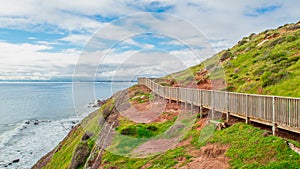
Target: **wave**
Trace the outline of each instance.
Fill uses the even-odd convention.
[[[38,159],[39,159],[54,148],[68,133],[72,127],[76,125],[88,114],[96,110],[94,109],[88,109],[87,113],[82,113],[79,115],[71,117],[53,121],[41,119],[35,119],[25,120],[18,123],[13,126],[11,130],[7,131],[0,136],[0,168],[10,163],[16,159],[20,159],[19,163],[14,163],[6,167],[11,168],[29,168],[36,163]]]
[[[9,124],[1,125],[1,127],[5,127],[9,125],[15,127],[11,130],[7,131],[0,135],[0,149],[1,149],[14,137],[20,134],[20,131],[24,130],[26,128],[27,124],[24,122],[28,122],[24,120],[24,121],[14,124]]]

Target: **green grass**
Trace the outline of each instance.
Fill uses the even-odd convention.
[[[228,50],[237,57],[223,63],[226,74],[226,80],[228,84],[230,84],[232,91],[248,93],[258,93],[276,95],[300,97],[300,93],[298,87],[300,82],[299,81],[300,76],[299,71],[300,64],[299,59],[299,43],[300,45],[299,31],[289,32],[281,34],[277,37],[265,42],[264,44],[257,48],[258,43],[262,41],[267,36],[266,32],[259,34],[254,38],[242,45],[237,45]],[[275,34],[278,30],[269,30],[267,34],[271,35]],[[246,48],[251,48],[251,50],[245,51]]]
[[[71,163],[72,158],[75,150],[77,146],[81,143],[81,139],[83,135],[85,132],[89,132],[93,133],[93,135],[88,141],[88,145],[91,150],[94,145],[96,140],[101,129],[101,126],[99,126],[99,119],[102,118],[102,112],[106,107],[111,105],[112,103],[113,105],[113,100],[110,100],[105,104],[97,111],[91,114],[82,121],[80,126],[76,129],[71,132],[65,139],[65,140],[57,146],[61,148],[53,155],[53,156],[51,161],[44,168],[48,169],[59,168],[68,168],[68,167]]]
[[[292,151],[287,145],[281,137],[269,136],[265,137],[262,135],[264,131],[249,125],[238,123],[226,129],[220,131],[216,131],[213,137],[208,141],[211,143],[216,143],[227,144],[231,146],[225,154],[230,158],[230,162],[231,168],[286,168],[288,165],[288,168],[295,168],[299,167],[300,161],[300,155]]]
[[[118,155],[115,154],[108,151],[106,151],[102,157],[102,162],[104,165],[105,163],[104,168],[116,167],[121,168],[130,168],[135,169],[140,168],[146,164],[151,158],[142,159],[138,158],[130,158]]]
[[[81,138],[84,133],[81,127],[79,127],[79,128],[69,135],[63,145],[61,145],[61,147],[59,151],[55,152],[55,153],[52,158],[52,159],[44,168],[48,169],[59,168],[68,168],[68,167],[70,164],[72,159],[73,153],[75,150],[75,149],[80,142]]]
[[[119,120],[119,125],[116,129],[117,132],[121,134],[121,130],[122,131],[125,129],[131,129],[135,132],[132,134],[127,134],[130,136],[137,138],[147,138],[155,136],[160,134],[164,132],[171,126],[172,126],[176,119],[176,117],[172,120],[171,120],[164,122],[157,122],[145,124],[140,123],[136,123],[124,117],[120,117]],[[152,128],[156,128],[156,130],[150,129]]]
[[[182,157],[186,158],[188,162],[191,157],[192,156],[187,155],[185,150],[183,147],[179,147],[172,150],[168,150],[168,151],[159,155],[152,156],[145,158],[131,158],[118,155],[115,154],[108,151],[105,152],[102,159],[104,166],[104,168],[115,167],[127,169],[138,169],[148,163],[149,169],[166,169],[171,167],[177,164],[178,163],[177,158]]]
[[[151,138],[156,138],[166,131],[170,126],[172,126],[176,118],[170,121],[162,122],[158,122],[147,124],[136,123],[127,119],[123,117],[122,116],[119,120],[119,125],[116,129],[117,133],[119,133],[114,136],[113,143],[109,146],[109,151],[111,151],[117,154],[121,155],[125,155],[129,153],[136,147],[147,141]]]
[[[264,131],[247,124],[242,123],[238,123],[230,127],[216,132],[214,124],[209,125],[200,131],[193,130],[189,131],[189,135],[186,137],[192,137],[191,146],[195,149],[199,149],[209,143],[213,143],[229,145],[230,147],[225,155],[230,159],[231,168],[295,168],[299,167],[300,161],[300,155],[292,151],[280,137],[270,136],[265,137],[262,135]],[[178,147],[174,149],[158,155],[145,158],[130,158],[114,154],[110,152],[106,152],[102,158],[106,168],[114,166],[118,166],[120,168],[140,168],[146,164],[151,168],[170,168],[178,163],[177,159],[182,156],[188,160],[181,166],[183,166],[191,160],[192,156],[188,155],[185,147]],[[292,141],[291,142],[299,146],[299,143]]]

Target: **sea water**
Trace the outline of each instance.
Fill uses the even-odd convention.
[[[43,156],[51,150],[65,137],[72,127],[77,124],[89,113],[97,109],[90,103],[97,99],[104,99],[109,97],[115,92],[127,88],[134,83],[122,82],[117,82],[111,83],[107,82],[91,83],[41,83],[33,82],[35,83],[0,83],[0,168],[29,168],[33,165]],[[19,159],[19,162],[12,162]]]

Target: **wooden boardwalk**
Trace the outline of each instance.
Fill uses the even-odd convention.
[[[143,78],[138,78],[138,84],[146,86],[156,94],[166,99],[184,103],[186,109],[188,103],[192,110],[196,105],[201,113],[203,108],[211,109],[213,119],[215,111],[226,113],[227,121],[230,116],[234,116],[245,119],[247,124],[251,121],[272,126],[273,134],[275,136],[277,128],[279,128],[298,133],[300,133],[300,98],[282,97],[276,96],[260,95],[239,93],[222,91],[197,89],[176,87],[163,86],[153,81],[153,79]]]

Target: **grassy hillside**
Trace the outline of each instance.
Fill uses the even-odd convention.
[[[288,24],[273,30],[267,30],[258,34],[252,34],[249,36],[244,38],[231,48],[220,52],[200,64],[183,71],[175,73],[164,78],[169,81],[161,83],[170,85],[170,79],[174,79],[178,85],[195,84],[201,85],[207,78],[207,81],[213,81],[217,79],[225,79],[226,85],[223,90],[233,91],[247,93],[252,93],[287,96],[300,97],[300,23],[295,24]]]
[[[225,129],[216,131],[216,125],[207,122],[207,116],[201,117],[182,109],[175,103],[168,103],[161,99],[157,98],[144,86],[135,85],[124,91],[117,93],[111,98],[97,111],[85,118],[79,126],[75,127],[63,141],[51,152],[33,168],[87,168],[92,166],[100,168],[160,168],[205,168],[209,167],[236,168],[300,168],[300,155],[290,149],[285,140],[279,137],[270,135],[267,131],[242,123],[236,123]],[[268,30],[256,35],[252,34],[248,37],[244,38],[236,45],[230,49],[222,51],[211,58],[189,69],[169,75],[156,81],[164,85],[197,87],[209,89],[216,89],[241,92],[279,95],[300,97],[300,60],[300,23],[286,25],[274,30]],[[102,136],[107,136],[108,143],[107,147],[102,144]],[[163,148],[174,142],[179,143],[175,146],[167,149]],[[104,123],[111,124],[111,130],[106,130]],[[299,147],[300,143],[288,140]],[[156,114],[154,110],[159,110],[161,114]],[[105,148],[104,152],[100,149],[101,145]]]

